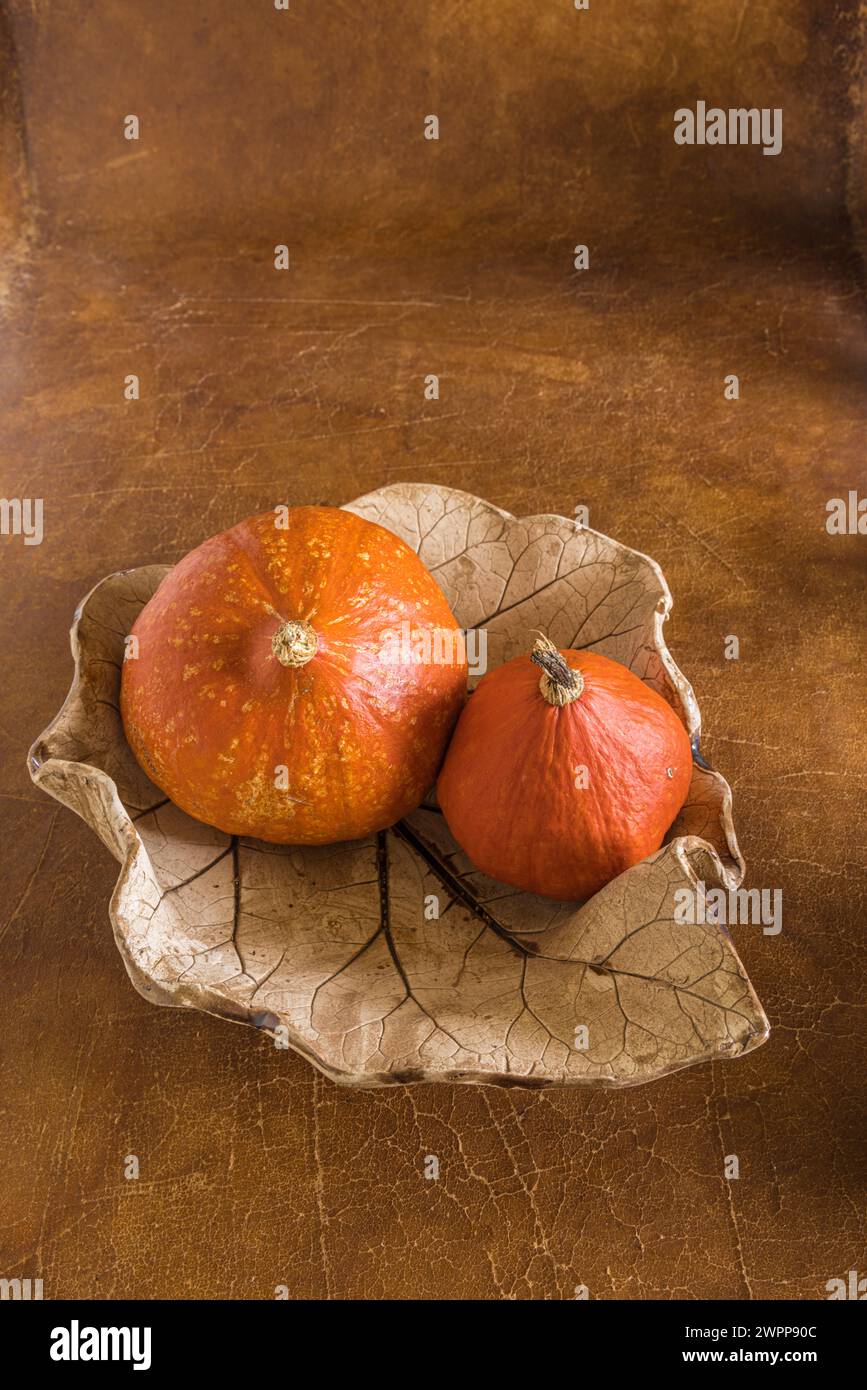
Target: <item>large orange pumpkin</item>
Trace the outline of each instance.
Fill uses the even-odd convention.
[[[305,507],[258,515],[205,542],[173,568],[135,622],[122,675],[121,708],[128,743],[151,779],[184,811],[227,832],[283,843],[315,844],[361,837],[388,826],[416,807],[436,777],[446,742],[465,696],[467,667],[463,639],[441,589],[412,550],[390,531],[337,508]]]
[[[451,832],[476,867],[488,875],[527,891],[558,899],[586,899],[614,877],[656,850],[684,802],[690,785],[692,765],[690,742],[685,728],[669,705],[623,665],[599,654],[557,649],[545,638],[537,640],[532,655],[519,656],[483,677],[459,719],[437,786],[439,802]]]

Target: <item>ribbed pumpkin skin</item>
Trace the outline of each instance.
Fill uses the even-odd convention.
[[[563,900],[586,899],[617,875],[657,850],[686,798],[692,774],[691,746],[684,726],[664,700],[619,663],[593,653],[562,650],[566,665],[584,675],[584,690],[577,699],[559,709],[549,704],[540,690],[540,669],[523,654],[484,676],[460,716],[437,786],[438,800],[452,834],[477,868],[492,877],[529,892]],[[576,769],[587,768],[587,788],[576,787]]]
[[[441,589],[412,550],[390,531],[336,508],[306,507],[289,510],[286,529],[276,526],[274,512],[253,517],[197,547],[172,570],[134,623],[139,657],[123,662],[121,708],[128,743],[151,779],[187,814],[227,832],[280,843],[315,844],[358,838],[388,826],[417,806],[436,778],[446,741],[465,697],[467,669],[463,640],[458,634],[453,664],[381,662],[387,632],[459,631]],[[302,667],[283,666],[271,648],[274,635],[286,619],[310,622],[319,640],[315,655]]]

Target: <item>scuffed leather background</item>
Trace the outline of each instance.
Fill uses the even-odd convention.
[[[43,545],[0,536],[3,1079],[0,1275],[43,1277],[46,1297],[268,1297],[283,1283],[294,1297],[571,1298],[578,1283],[599,1298],[824,1298],[827,1280],[867,1269],[864,1238],[865,580],[867,537],[827,535],[826,500],[865,489],[865,306],[853,231],[864,203],[859,6],[816,0],[642,0],[575,11],[570,0],[355,0],[230,3],[7,0],[0,29],[0,249],[6,298],[0,345],[0,492],[45,500]],[[784,933],[734,927],[736,943],[772,1022],[771,1042],[739,1063],[709,1065],[621,1095],[422,1087],[389,1093],[343,1093],[255,1034],[204,1017],[150,1008],[129,985],[106,914],[117,867],[86,826],[30,787],[24,751],[62,702],[71,672],[66,633],[76,601],[108,571],[178,557],[207,535],[276,502],[344,501],[396,478],[446,481],[519,513],[590,506],[590,524],[657,558],[676,597],[669,641],[704,710],[706,755],[730,777],[750,886],[783,889]],[[783,153],[674,146],[672,112],[697,101],[784,108]],[[141,375],[142,400],[124,402],[123,377]],[[590,271],[572,270],[574,244],[590,245]],[[273,270],[274,244],[290,246],[290,271]],[[723,400],[725,374],[739,374],[741,400]],[[423,399],[426,374],[440,375],[441,400]],[[141,119],[139,143],[121,137],[128,113]],[[429,113],[440,116],[440,142],[421,138]],[[723,659],[726,635],[740,636],[741,661]],[[125,1155],[140,1157],[140,1180],[123,1179]],[[724,1181],[724,1157],[739,1157],[741,1179]],[[423,1178],[427,1154],[439,1156],[440,1181]]]

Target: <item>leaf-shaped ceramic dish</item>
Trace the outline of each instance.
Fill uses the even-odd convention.
[[[654,561],[554,514],[518,520],[481,500],[448,488],[400,484],[363,497],[348,508],[393,530],[417,550],[444,590],[461,625],[487,632],[489,668],[527,649],[539,629],[561,647],[594,648],[628,665],[680,712],[691,733],[696,759],[690,796],[663,849],[610,884],[586,904],[561,904],[519,893],[478,874],[457,847],[432,803],[374,839],[322,847],[283,847],[229,837],[182,814],[146,778],[127,746],[117,706],[124,637],[169,568],[153,566],[114,574],[97,585],[79,607],[71,634],[76,674],[66,704],[29,753],[33,781],[86,819],[122,864],[110,911],[118,947],[136,988],[155,1003],[196,1008],[260,1028],[302,1054],[336,1082],[364,1086],[439,1081],[525,1085],[625,1085],[648,1081],[697,1061],[741,1055],[766,1039],[768,1022],[725,929],[675,923],[675,891],[736,887],[744,872],[732,825],[730,788],[698,756],[699,712],[691,689],[667,652],[661,630],[672,600]]]

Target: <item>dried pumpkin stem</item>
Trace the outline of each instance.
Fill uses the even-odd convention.
[[[289,620],[282,623],[272,637],[272,653],[283,666],[298,668],[310,661],[317,651],[318,641],[316,632],[308,622],[301,620]]]
[[[540,634],[535,641],[530,660],[543,669],[539,684],[540,691],[547,702],[553,706],[562,707],[580,697],[584,688],[584,681],[582,673],[569,667],[556,646],[545,636]]]

